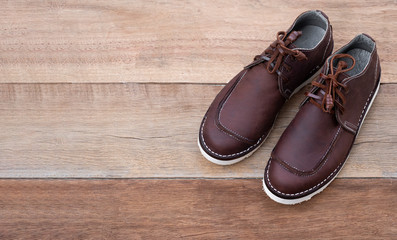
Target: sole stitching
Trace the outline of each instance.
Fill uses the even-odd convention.
[[[269,161],[269,166],[267,170],[266,175],[268,182],[271,188],[278,193],[285,196],[294,196],[302,194],[310,191],[319,186],[329,179],[338,169],[342,163],[340,163],[334,171],[325,179],[318,184],[312,187],[311,188],[301,192],[292,194],[285,193],[281,192],[273,187],[273,186],[270,181],[269,175],[269,171],[271,163],[271,158]]]

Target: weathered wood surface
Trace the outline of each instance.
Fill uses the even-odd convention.
[[[0,81],[9,83],[56,82],[161,82],[225,83],[274,40],[277,31],[286,30],[300,13],[309,9],[320,9],[327,13],[333,26],[336,49],[343,46],[356,35],[363,32],[367,33],[377,40],[382,67],[382,82],[397,82],[397,66],[395,42],[397,38],[397,3],[392,0],[378,1],[346,0],[336,0],[324,2],[302,1],[243,1],[233,0],[217,2],[208,0],[200,1],[155,1],[149,0],[127,1],[26,1],[17,0],[1,2],[0,7]]]
[[[361,239],[395,239],[397,235],[396,207],[397,203],[397,181],[388,179],[337,179],[323,192],[309,201],[295,206],[283,206],[270,200],[262,190],[260,179],[242,180],[232,180],[227,180],[0,180],[0,239],[7,239]]]
[[[124,1],[64,1],[60,0],[32,1],[0,1],[0,177],[17,179],[0,179],[0,239],[298,239],[397,239],[396,196],[397,160],[396,156],[397,130],[397,66],[395,42],[397,35],[397,5],[396,1],[284,1],[157,1],[150,0]],[[207,162],[199,153],[196,142],[199,124],[208,106],[223,85],[275,39],[275,33],[286,30],[297,16],[308,9],[321,9],[329,15],[334,30],[335,48],[341,47],[361,32],[369,33],[377,42],[382,66],[382,85],[378,96],[366,120],[346,165],[336,180],[323,193],[306,203],[295,206],[282,206],[268,199],[262,190],[260,179],[232,179],[237,178],[261,178],[270,152],[284,129],[292,119],[303,96],[303,90],[284,107],[267,142],[250,158],[236,165],[224,167]],[[21,179],[17,178],[86,178],[82,179]],[[95,179],[91,178],[140,178],[136,179]],[[179,180],[168,178],[201,178]],[[202,178],[233,178],[211,180]]]
[[[303,90],[288,102],[279,116],[274,129],[267,141],[256,154],[239,164],[224,167],[215,165],[205,160],[198,151],[197,142],[199,124],[209,104],[222,86],[187,84],[131,84],[0,84],[0,154],[0,177],[7,178],[43,177],[104,178],[203,177],[213,178],[232,177],[261,177],[270,153],[282,132],[294,116],[303,97]],[[397,103],[397,84],[383,84],[370,112],[367,117],[347,163],[339,177],[396,177],[397,112],[395,111]]]

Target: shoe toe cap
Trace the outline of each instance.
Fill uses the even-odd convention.
[[[257,145],[248,144],[240,140],[234,136],[223,131],[216,127],[215,123],[212,122],[207,120],[204,120],[200,128],[199,142],[203,150],[209,155],[217,159],[226,160],[234,159],[243,156],[251,151]]]
[[[272,159],[270,159],[264,173],[264,178],[266,185],[271,192],[277,196],[281,198],[285,198],[290,199],[299,197],[303,195],[308,192],[308,186],[309,182],[305,178],[305,176],[300,176],[288,170],[278,162]]]

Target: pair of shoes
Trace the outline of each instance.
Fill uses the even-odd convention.
[[[358,35],[349,43],[332,54],[333,46],[332,28],[326,14],[318,10],[302,13],[287,31],[277,33],[277,38],[262,54],[258,55],[219,92],[206,113],[200,126],[198,144],[201,152],[207,160],[220,165],[228,165],[236,163],[248,157],[256,151],[268,136],[280,110],[286,101],[308,83],[312,84],[311,90],[305,93],[306,97],[300,106],[299,111],[284,132],[272,152],[264,172],[263,185],[266,194],[275,201],[284,204],[295,204],[307,200],[324,189],[336,176],[342,168],[348,156],[356,137],[380,86],[380,65],[375,42],[371,37],[365,34]]]

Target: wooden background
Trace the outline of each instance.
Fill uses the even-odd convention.
[[[209,1],[76,1],[19,1],[0,1],[0,239],[297,239],[397,239],[397,110],[397,66],[395,42],[397,38],[397,1],[275,1]],[[297,111],[304,89],[287,103],[266,143],[250,158],[236,165],[221,167],[204,160],[196,146],[199,124],[209,104],[222,86],[273,41],[278,30],[286,30],[298,15],[309,9],[321,9],[329,16],[334,29],[335,49],[344,45],[360,32],[368,33],[377,41],[382,70],[381,90],[365,122],[347,163],[337,179],[322,193],[310,201],[296,206],[283,206],[269,200],[261,189],[261,177],[270,153],[280,135]]]

